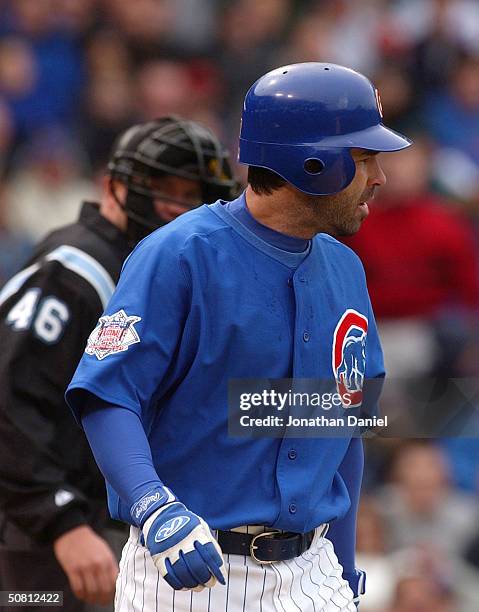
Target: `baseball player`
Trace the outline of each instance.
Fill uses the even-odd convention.
[[[118,140],[111,155],[100,204],[84,203],[78,222],[53,233],[42,242],[25,268],[6,284],[0,294],[0,377],[2,389],[0,404],[0,507],[4,515],[0,531],[0,581],[4,590],[64,590],[64,610],[84,610],[84,602],[104,604],[112,600],[119,564],[102,535],[107,516],[103,481],[84,439],[62,397],[82,354],[88,335],[111,297],[124,259],[142,237],[203,201],[213,202],[219,197],[232,197],[233,182],[226,152],[212,133],[202,125],[175,117],[166,117],[129,128]],[[126,538],[122,532],[119,551]]]
[[[107,482],[111,515],[130,524],[130,537],[123,551],[116,593],[116,611],[206,612],[353,611],[364,581],[354,562],[355,522],[363,460],[360,438],[240,438],[227,435],[228,380],[237,379],[313,378],[347,381],[384,376],[383,359],[362,267],[355,254],[331,236],[356,233],[368,213],[367,201],[385,180],[376,152],[404,149],[411,141],[383,126],[378,92],[365,76],[334,64],[308,63],[283,66],[261,77],[247,92],[242,116],[239,161],[249,166],[248,187],[238,199],[206,205],[186,214],[142,241],[126,262],[117,289],[92,334],[66,397],[85,431]],[[348,360],[343,353],[350,338],[358,338],[354,377],[343,374]]]

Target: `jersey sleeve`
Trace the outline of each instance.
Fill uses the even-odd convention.
[[[383,353],[371,302],[368,295],[368,330],[366,344],[366,378],[381,378],[385,376],[385,370]]]
[[[80,358],[85,341],[101,307],[99,298],[87,282],[55,262],[46,262],[32,265],[27,274],[21,273],[11,281],[2,293],[0,308],[0,382],[2,389],[0,404],[0,446],[3,450],[0,465],[0,503],[8,518],[35,539],[51,541],[66,531],[87,521],[89,502],[83,491],[72,483],[78,481],[70,476],[79,469],[80,457],[84,457],[85,447],[63,397],[64,391]]]
[[[366,341],[366,359],[365,378],[363,384],[362,403],[360,411],[360,416],[367,419],[381,416],[380,401],[384,386],[386,373],[384,363],[383,353],[371,303],[368,296],[369,309],[368,312],[368,329]],[[362,433],[368,430],[368,427],[360,427]]]
[[[126,261],[116,290],[106,309],[89,338],[87,347],[65,396],[77,419],[81,423],[81,412],[90,393],[107,403],[129,409],[143,417],[174,382],[180,359],[176,357],[181,341],[190,303],[190,291],[186,266],[182,254],[171,241],[155,240],[159,237],[155,233],[142,242]]]
[[[129,509],[140,499],[153,489],[164,486],[155,470],[149,444],[142,424],[137,415],[130,410],[106,404],[94,396],[89,396],[91,405],[87,403],[82,412],[82,424],[98,465],[107,481]],[[132,519],[130,514],[126,520],[131,523]],[[119,448],[123,449],[121,453],[117,453]]]
[[[364,462],[363,442],[361,438],[352,438],[346,453],[338,471],[347,488],[350,499],[350,507],[345,516],[332,522],[328,531],[328,537],[332,542],[339,561],[343,568],[343,575],[357,596],[357,585],[353,584],[356,576],[355,557],[356,537],[356,524]]]

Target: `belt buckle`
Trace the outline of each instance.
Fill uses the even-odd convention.
[[[252,538],[249,549],[251,558],[258,564],[271,564],[276,562],[273,560],[264,560],[258,559],[254,553],[254,552],[258,547],[254,545],[259,538],[277,534],[279,531],[271,531],[269,532],[265,532],[257,534]]]

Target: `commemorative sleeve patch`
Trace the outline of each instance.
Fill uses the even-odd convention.
[[[133,344],[140,342],[140,338],[135,328],[135,324],[142,318],[134,315],[128,316],[125,311],[122,309],[111,315],[101,317],[97,325],[88,338],[87,345],[85,351],[87,354],[96,356],[99,361],[110,355],[113,355],[127,350]]]

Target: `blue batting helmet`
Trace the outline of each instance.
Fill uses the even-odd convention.
[[[351,182],[355,174],[355,164],[350,152],[351,147],[379,151],[396,151],[410,146],[410,140],[383,125],[381,104],[377,90],[367,78],[358,72],[339,65],[312,62],[288,65],[271,71],[255,82],[246,94],[243,110],[240,136],[239,161],[245,164],[270,169],[303,192],[314,195],[325,195],[339,192]]]

